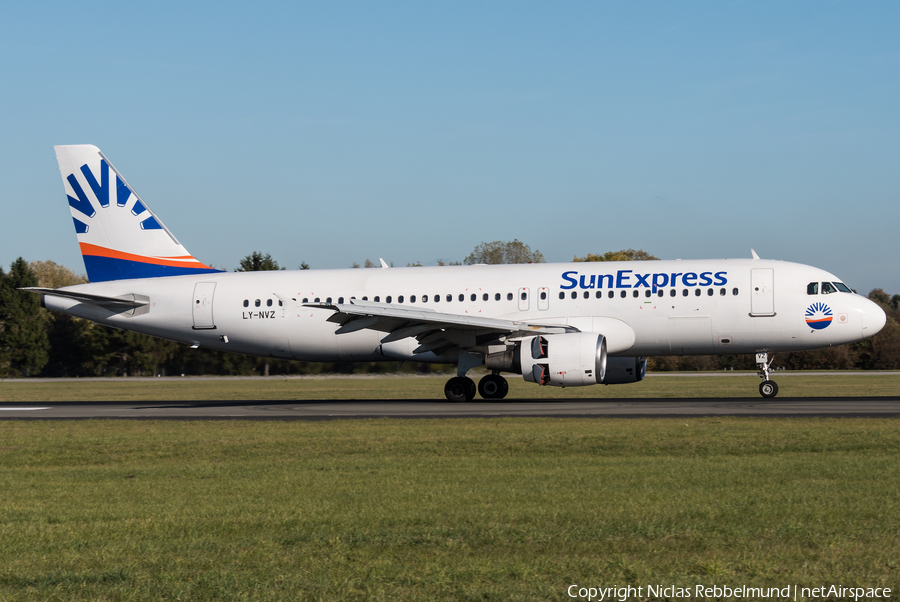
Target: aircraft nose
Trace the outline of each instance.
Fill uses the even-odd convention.
[[[870,337],[882,330],[886,322],[886,314],[881,307],[869,300],[863,309],[862,322],[862,333],[863,337]]]

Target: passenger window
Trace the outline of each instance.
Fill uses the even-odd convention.
[[[308,299],[309,298],[303,298],[302,300],[302,304],[303,302],[304,304],[309,302]]]
[[[343,297],[339,297],[338,300],[338,304],[342,304],[344,303],[344,299]]]
[[[726,295],[726,290],[725,288],[721,288],[719,293],[721,297]]]
[[[647,289],[645,292],[645,297],[649,298],[651,295],[652,294],[650,289]]]
[[[368,297],[367,296],[363,296],[362,299],[364,301],[368,301]]]
[[[561,291],[559,294],[559,299],[561,300],[565,299],[565,293]]]
[[[576,299],[577,297],[577,292],[573,291],[571,293],[571,297],[572,299]]]
[[[739,293],[739,289],[735,287],[732,291],[733,296],[737,296]]]
[[[610,299],[614,298],[615,292],[611,290],[608,292],[608,296]]]
[[[620,298],[625,298],[627,294],[627,291],[623,290],[622,289],[620,296],[622,297]]]
[[[674,288],[670,290],[670,295],[671,297],[675,297],[677,293],[676,288],[675,290]]]
[[[434,295],[434,302],[438,303],[439,301],[440,303],[440,295],[436,295],[438,294]],[[449,295],[447,295],[447,298],[448,302],[453,298]]]
[[[698,288],[699,289],[695,289],[695,296],[700,296],[701,294],[701,290]]]
[[[663,297],[664,295],[664,291],[661,289],[659,289],[658,292],[658,297]]]
[[[547,293],[544,291],[543,290],[540,294],[540,299],[542,300],[546,300],[547,298]],[[524,293],[523,294],[524,296]]]
[[[829,282],[823,282],[821,290],[823,294],[829,294],[837,292],[837,289]]]
[[[588,291],[585,291],[583,294],[584,299],[589,299],[590,295]]]
[[[713,296],[714,294],[714,290],[711,288],[710,287],[707,291],[707,295],[709,296]]]
[[[523,301],[527,299],[527,293],[523,292],[521,294],[521,300],[523,300]],[[542,298],[546,298],[546,297],[545,293],[542,293]]]
[[[254,305],[255,303],[255,307],[260,307],[261,303],[262,302],[258,299],[256,299]]]
[[[460,301],[458,302],[463,302],[464,300],[464,296],[463,294],[459,294],[458,300]]]
[[[283,303],[280,299],[278,302],[278,306],[281,307],[283,306]]]
[[[495,301],[499,301],[501,298],[501,297],[500,293],[495,293]]]
[[[267,306],[270,307],[273,305],[272,299],[268,299],[266,303]]]
[[[689,295],[689,290],[687,289],[683,289],[682,295],[686,297]]]
[[[633,293],[633,297],[637,298],[639,296],[639,292],[638,290],[634,290]]]
[[[818,282],[812,282],[808,284],[807,289],[807,294],[810,295],[814,295],[818,294]]]
[[[507,300],[509,301],[513,300],[513,295],[510,291],[510,293],[507,293]],[[523,294],[524,296],[524,293]]]
[[[405,296],[401,295],[399,296],[398,297],[398,303],[402,304],[404,301],[404,297]]]
[[[476,294],[472,293],[474,294],[471,294],[470,299],[471,302],[475,302],[477,298]]]
[[[598,290],[595,295],[597,299],[601,299],[602,297],[602,291],[600,291]]]
[[[392,301],[392,295],[391,297],[390,295],[386,297],[386,303],[390,304]]]
[[[243,302],[243,307],[248,307],[249,305],[249,300],[246,300],[246,298]]]
[[[326,303],[330,304],[332,303],[332,299],[333,298],[329,297],[326,299]]]
[[[488,301],[489,297],[490,296],[486,293],[483,293],[482,298],[483,301]]]

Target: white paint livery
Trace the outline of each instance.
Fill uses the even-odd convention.
[[[781,261],[751,259],[396,268],[227,273],[208,270],[200,273],[135,277],[134,257],[156,256],[143,236],[168,236],[184,258],[196,262],[165,229],[120,231],[129,226],[117,212],[104,210],[95,185],[82,186],[77,204],[72,202],[71,174],[85,172],[79,162],[100,174],[102,166],[92,158],[101,155],[94,146],[57,149],[68,196],[76,219],[93,208],[92,226],[103,229],[117,252],[129,261],[130,276],[59,289],[36,289],[49,309],[108,325],[207,348],[261,356],[308,361],[354,361],[407,360],[458,365],[457,376],[448,382],[444,392],[450,400],[465,401],[475,398],[476,385],[465,373],[483,363],[490,369],[476,389],[485,398],[504,398],[509,387],[501,372],[522,374],[524,379],[541,385],[566,386],[636,382],[643,378],[647,355],[756,353],[762,381],[759,389],[765,398],[777,395],[777,386],[768,378],[770,353],[813,349],[853,342],[877,333],[884,326],[886,315],[876,304],[846,288],[836,276],[814,267]]]

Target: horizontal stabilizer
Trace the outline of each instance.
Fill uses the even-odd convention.
[[[117,297],[112,297],[66,290],[35,287],[24,287],[18,290],[23,290],[43,295],[50,295],[75,300],[81,302],[95,305],[113,310],[120,310],[136,309],[149,305],[149,298],[145,296],[141,295],[128,294]]]

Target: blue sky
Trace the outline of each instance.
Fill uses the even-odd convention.
[[[900,294],[897,233],[900,215],[900,5],[894,2],[845,2],[323,3],[6,3],[0,10],[0,171],[6,184],[0,226],[0,261],[49,259],[84,272],[52,147],[56,144],[97,144],[186,247],[202,261],[231,270],[251,251],[267,252],[291,269],[306,261],[316,268],[344,267],[381,257],[400,265],[462,259],[483,241],[521,239],[553,262],[632,246],[665,258],[749,257],[751,246],[763,257],[808,263],[831,271],[864,293],[875,286]]]

